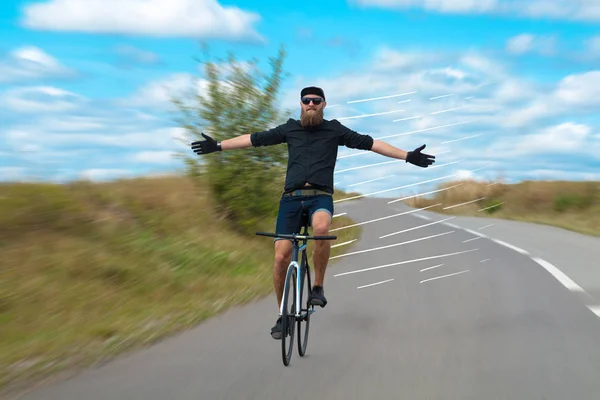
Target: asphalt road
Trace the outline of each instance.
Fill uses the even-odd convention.
[[[457,219],[448,222],[469,228],[472,232],[434,222],[446,217],[428,214],[434,221],[416,217],[408,207],[379,198],[336,203],[336,214],[345,212],[358,223],[390,217],[363,225],[364,237],[328,270],[325,289],[330,304],[313,314],[307,357],[301,358],[295,353],[289,367],[282,366],[279,341],[272,340],[268,332],[278,315],[274,296],[240,308],[235,308],[189,331],[140,352],[120,358],[97,369],[88,370],[68,380],[35,390],[20,398],[29,400],[116,399],[140,400],[269,399],[557,399],[600,399],[600,318],[588,307],[594,295],[570,288],[532,257],[540,257],[547,235],[522,239],[524,231],[510,223],[514,231],[504,232],[504,221],[496,221],[486,234],[508,235],[508,244],[531,248],[529,255],[472,233],[491,223],[487,220]],[[577,241],[571,232],[555,231],[564,238],[551,244],[556,254],[548,262],[566,274],[561,256],[569,263],[578,286],[585,288],[587,279],[598,273],[592,258],[600,248],[599,241],[584,242],[591,247],[567,248]],[[548,227],[536,227],[548,235]],[[379,237],[400,231],[404,231],[384,238]]]

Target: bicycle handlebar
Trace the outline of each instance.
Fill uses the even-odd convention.
[[[312,236],[297,234],[277,234],[266,232],[256,232],[256,235],[287,239],[297,239],[304,240],[302,239],[323,240],[336,240],[338,236]]]

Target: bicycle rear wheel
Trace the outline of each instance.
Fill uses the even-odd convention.
[[[314,309],[314,306],[310,305],[311,282],[309,266],[308,262],[306,260],[306,254],[303,255],[304,269],[304,277],[298,298],[298,300],[301,305],[301,315],[297,321],[298,329],[298,352],[301,357],[305,355],[307,347],[310,322],[310,316]]]
[[[284,365],[288,366],[290,362],[293,350],[293,345],[295,333],[295,325],[296,319],[295,315],[296,303],[296,268],[292,267],[289,267],[287,272],[282,301],[282,335],[281,339],[282,349],[282,357]]]

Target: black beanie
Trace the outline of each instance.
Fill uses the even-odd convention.
[[[320,96],[325,100],[326,100],[324,93],[324,92],[321,88],[313,86],[312,86],[302,89],[301,93],[301,97],[302,97],[308,94],[312,94]]]

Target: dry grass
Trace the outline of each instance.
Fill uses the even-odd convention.
[[[582,182],[562,181],[527,181],[517,184],[510,184],[497,183],[490,186],[490,182],[467,181],[448,182],[438,189],[448,189],[439,192],[432,198],[415,198],[406,200],[406,204],[417,208],[437,205],[427,210],[446,214],[472,216],[488,216],[551,225],[589,235],[600,236],[600,182],[586,181]],[[444,208],[465,203],[469,203],[444,210]]]
[[[233,231],[211,212],[211,197],[189,178],[169,178],[125,180],[100,184],[81,182],[68,185],[8,184],[1,186],[0,205],[0,271],[3,284],[0,288],[0,387],[27,384],[57,372],[90,365],[188,328],[230,307],[262,297],[272,292],[273,239],[259,236],[244,236]],[[353,228],[337,232],[339,243],[358,237],[361,229]],[[273,231],[274,219],[266,218],[255,231]],[[352,221],[344,217],[334,219],[333,227],[349,225]],[[332,248],[332,257],[348,249]]]

